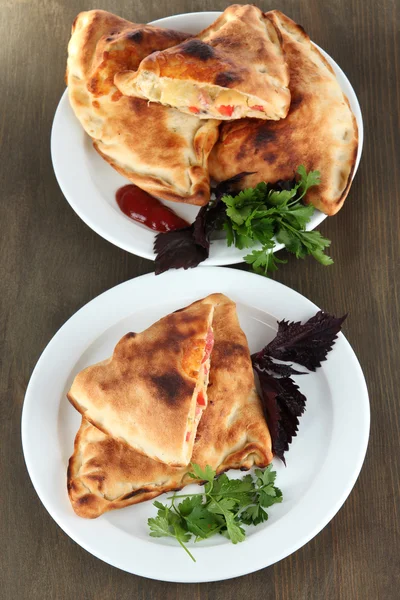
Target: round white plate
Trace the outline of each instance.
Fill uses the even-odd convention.
[[[142,225],[134,222],[120,211],[115,199],[115,193],[119,187],[126,185],[127,181],[102,159],[93,148],[91,140],[85,133],[72,110],[65,90],[55,114],[51,137],[51,152],[54,170],[62,192],[74,210],[86,224],[108,241],[127,251],[151,260],[155,259],[153,248],[155,233]],[[195,34],[210,24],[222,13],[218,12],[198,12],[177,15],[161,19],[152,23],[158,26]],[[359,133],[359,145],[354,175],[358,169],[363,143],[363,123],[360,107],[354,91],[348,79],[340,68],[326,52],[319,48],[334,70],[340,84],[349,101],[357,121]],[[226,265],[241,262],[248,251],[232,247],[228,248],[224,238],[212,242],[209,258],[201,265]],[[192,223],[198,211],[198,207],[166,202],[179,215]],[[327,216],[317,210],[309,223],[308,229],[315,229]],[[284,246],[277,244],[274,251],[280,250]]]
[[[146,520],[157,513],[151,501],[108,513],[94,520],[85,520],[75,515],[69,502],[66,487],[66,469],[81,418],[65,397],[75,374],[84,367],[108,357],[119,339],[128,331],[141,331],[166,314],[210,293],[223,292],[237,302],[239,319],[253,353],[274,338],[278,319],[307,320],[317,311],[317,307],[301,295],[277,282],[249,273],[223,268],[204,268],[187,272],[172,271],[157,277],[151,274],[128,281],[104,293],[79,310],[55,335],[38,361],[27,389],[22,416],[22,438],[25,461],[34,486],[45,508],[65,532],[86,550],[110,564],[131,573],[155,579],[179,582],[201,582],[225,579],[247,574],[277,562],[302,546],[317,534],[333,517],[350,493],[362,466],[369,436],[369,403],[365,381],[358,361],[345,337],[341,333],[328,359],[317,372],[299,378],[298,382],[308,399],[307,409],[301,420],[299,432],[286,456],[287,468],[278,460],[274,460],[278,485],[283,491],[283,503],[269,508],[269,522],[249,529],[246,541],[235,546],[221,536],[190,546],[198,562],[193,563],[179,545],[167,539],[150,538]]]

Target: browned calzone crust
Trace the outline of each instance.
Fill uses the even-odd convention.
[[[158,105],[150,105],[142,99],[123,97],[113,83],[115,72],[126,69],[136,69],[143,58],[153,51],[173,46],[186,38],[185,34],[146,25],[137,25],[104,11],[94,10],[78,14],[73,24],[68,50],[67,72],[66,76],[70,103],[75,114],[88,134],[92,137],[95,148],[106,161],[125,177],[150,193],[165,199],[199,205],[209,202],[209,179],[207,167],[208,156],[218,136],[218,122],[213,120],[202,122],[195,118]]]
[[[238,323],[235,304],[225,296],[219,295],[219,303],[215,309],[213,321],[215,344],[211,360],[210,384],[208,389],[209,403],[199,424],[192,460],[204,467],[209,464],[220,473],[229,469],[247,469],[254,465],[265,467],[272,459],[270,434],[264,419],[260,400],[255,388],[250,356],[246,338]],[[95,428],[84,419],[75,440],[74,452],[69,462],[68,473],[68,491],[71,503],[76,513],[81,517],[94,518],[105,512],[154,498],[164,492],[182,487],[194,481],[187,476],[190,467],[179,468],[167,466],[143,456]]]
[[[256,172],[240,182],[243,187],[252,187],[261,181],[274,182],[293,178],[299,165],[304,164],[307,170],[320,170],[321,184],[309,190],[306,200],[328,215],[333,215],[341,208],[349,190],[357,154],[358,134],[356,121],[331,67],[311,42],[308,36],[300,26],[278,11],[266,13],[279,29],[290,74],[291,107],[288,116],[283,120],[277,122],[248,119],[222,125],[220,138],[210,157],[209,164],[211,176],[220,181],[244,171]]]
[[[91,423],[106,433],[121,440],[139,452],[163,463],[180,466],[188,465],[191,457],[197,424],[194,420],[206,340],[212,321],[214,306],[219,301],[217,296],[210,296],[181,310],[166,316],[141,333],[128,333],[118,343],[111,358],[81,371],[75,378],[67,397],[75,408]],[[187,438],[189,423],[192,434]]]
[[[115,78],[116,85],[124,95],[144,97],[174,107],[189,114],[196,108],[198,118],[238,119],[246,116],[279,119],[285,117],[289,109],[290,99],[288,70],[285,62],[279,33],[273,22],[256,7],[251,5],[233,5],[228,7],[216,21],[193,38],[174,47],[154,53],[143,60],[138,69],[117,74]],[[221,114],[218,110],[219,105],[236,107],[232,114]]]

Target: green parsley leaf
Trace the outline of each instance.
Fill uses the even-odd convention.
[[[226,498],[221,498],[217,500],[213,497],[211,497],[210,505],[209,503],[208,507],[208,511],[225,516],[226,513],[231,511],[235,509],[237,505],[236,499]]]
[[[268,245],[269,243],[273,241],[275,223],[274,225],[274,219],[271,217],[265,217],[254,221],[252,225],[253,236],[255,240],[256,240],[264,245]]]
[[[265,508],[271,506],[276,503],[280,503],[282,500],[282,493],[278,487],[277,489],[274,485],[277,473],[272,471],[272,465],[270,465],[263,471],[256,469],[255,474],[257,478],[256,483],[258,494],[258,501],[259,505]]]
[[[267,204],[272,206],[281,207],[286,205],[297,193],[298,185],[291,190],[284,190],[280,191],[270,190],[268,194],[267,200]]]
[[[289,229],[282,226],[278,232],[276,236],[277,241],[285,246],[286,250],[294,254],[295,254],[296,258],[305,258],[308,253],[308,249],[302,244],[301,239],[297,236],[297,232],[293,232]]]
[[[231,511],[237,506],[235,500],[224,498],[218,501],[212,498],[208,508],[210,511],[224,517],[228,538],[235,544],[244,540],[245,538],[245,532],[235,520],[235,513]]]
[[[296,205],[287,210],[282,216],[294,227],[297,229],[304,229],[314,213],[315,209],[313,205],[304,206],[295,204]]]
[[[323,265],[325,266],[329,266],[333,264],[334,262],[331,257],[327,256],[329,255],[324,254],[323,250],[319,249],[317,249],[311,251],[312,256],[319,262]]]
[[[227,242],[228,247],[232,246],[235,242],[235,238],[233,229],[232,224],[230,220],[227,220],[223,225],[223,230],[227,231],[226,232]]]
[[[268,488],[263,488],[259,493],[258,502],[262,507],[267,508],[273,505],[282,501],[282,493],[278,488],[277,491],[268,490]]]
[[[285,263],[288,261],[284,260],[278,259],[272,251],[273,246],[274,248],[274,242],[265,245],[261,250],[255,250],[250,254],[244,257],[245,262],[252,265],[254,271],[259,274],[263,275],[267,275],[268,272],[275,271],[278,269],[277,263]]]
[[[248,248],[255,244],[253,240],[245,231],[246,230],[239,231],[235,228],[234,234],[235,236],[235,246],[240,249]]]
[[[224,522],[204,506],[200,505],[195,507],[185,520],[189,531],[199,538],[205,539],[215,534],[217,530],[220,530]]]
[[[225,513],[225,517],[227,529],[227,534],[229,538],[232,542],[234,544],[241,542],[245,540],[245,533],[244,529],[237,524],[234,517],[231,513]]]
[[[255,249],[243,258],[256,272],[267,277],[269,272],[276,271],[279,265],[288,261],[277,258],[273,251],[277,243],[284,245],[286,249],[297,257],[304,259],[307,255],[311,255],[322,264],[326,266],[333,263],[332,259],[324,253],[324,249],[331,243],[315,231],[311,232],[306,231],[306,227],[315,211],[314,205],[303,205],[302,200],[309,188],[320,183],[320,175],[318,171],[307,172],[304,165],[299,165],[297,172],[297,182],[284,182],[278,190],[263,182],[252,188],[247,188],[234,195],[223,195],[221,200],[226,206],[226,220],[223,226],[227,234],[228,246],[235,245],[238,249],[251,248],[257,242],[262,245],[262,249]],[[286,189],[291,185],[291,189]]]
[[[213,497],[217,497],[218,499],[226,497],[235,500],[239,506],[245,506],[252,502],[255,490],[254,484],[252,478],[236,479],[229,479],[227,475],[223,473],[214,483],[212,493]]]
[[[255,474],[257,478],[257,482],[259,486],[265,485],[274,484],[276,479],[276,472],[272,471],[272,464],[270,464],[263,470],[259,469],[255,469]]]
[[[153,537],[175,537],[171,533],[169,523],[167,517],[156,516],[158,517],[150,518],[148,519],[148,523],[150,530],[150,536]]]
[[[304,165],[300,165],[297,170],[297,172],[300,176],[299,189],[301,193],[298,200],[302,199],[310,187],[320,184],[320,171],[311,171],[307,173],[306,169]]]
[[[268,519],[268,515],[264,509],[259,505],[253,505],[245,509],[241,514],[241,519],[244,524],[249,525],[254,524],[252,525],[257,525],[267,520]]]
[[[184,520],[174,513],[166,506],[156,501],[155,505],[159,508],[157,517],[147,519],[150,530],[150,537],[170,537],[175,538],[195,563],[195,559],[186,546],[185,543],[190,540],[191,535],[188,531]]]
[[[207,482],[202,492],[187,495],[175,494],[170,498],[171,502],[170,507],[157,501],[153,502],[158,510],[156,517],[148,519],[151,537],[170,537],[176,539],[192,559],[195,560],[185,544],[195,535],[195,541],[200,541],[218,533],[224,535],[235,544],[244,541],[246,533],[242,525],[256,525],[265,521],[268,517],[264,508],[282,500],[282,493],[274,485],[276,475],[272,470],[271,464],[266,470],[256,469],[254,478],[250,473],[241,479],[230,479],[225,473],[215,478],[216,472],[208,465],[204,468],[192,462],[193,473],[191,477]]]
[[[199,465],[195,463],[190,463],[193,469],[193,473],[189,473],[189,476],[194,479],[198,479],[212,483],[217,473],[208,465],[203,470]]]
[[[195,495],[190,497],[187,497],[179,504],[178,509],[180,513],[183,517],[186,517],[193,512],[194,509],[202,504],[202,495]]]

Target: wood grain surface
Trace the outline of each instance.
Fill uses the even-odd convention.
[[[90,230],[76,215],[64,199],[53,174],[49,145],[52,119],[64,86],[66,47],[73,18],[82,9],[103,8],[140,23],[176,13],[226,8],[228,1],[164,1],[113,0],[94,2],[78,0],[0,0],[0,137],[1,141],[0,296],[1,351],[0,406],[0,598],[5,600],[126,599],[173,600],[179,598],[210,600],[262,599],[269,600],[397,600],[400,596],[399,466],[400,428],[399,410],[400,276],[399,116],[400,112],[399,0],[282,0],[279,4],[258,2],[264,10],[279,8],[305,27],[315,42],[324,48],[344,69],[358,94],[364,117],[366,139],[362,161],[348,200],[339,215],[325,221],[320,229],[332,242],[333,267],[325,268],[310,259],[303,262],[292,258],[276,273],[276,279],[304,294],[325,309],[338,314],[350,312],[344,331],[359,358],[367,380],[371,404],[371,437],[365,464],[355,488],[336,518],[313,540],[289,558],[257,573],[225,582],[196,585],[166,584],[127,574],[96,559],[72,541],[47,514],[30,483],[21,450],[20,419],[26,385],[40,353],[59,327],[80,307],[105,290],[132,277],[153,271],[153,263],[121,251]]]

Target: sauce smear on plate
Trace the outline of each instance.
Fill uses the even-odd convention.
[[[133,184],[128,184],[118,189],[116,193],[116,200],[121,211],[130,218],[145,225],[151,229],[160,232],[165,232],[180,229],[188,226],[189,224],[170,209],[149,194]]]

